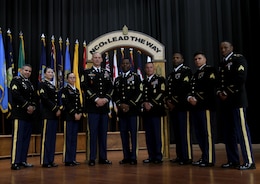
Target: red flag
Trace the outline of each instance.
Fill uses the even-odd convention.
[[[128,49],[130,50],[130,59],[131,65],[131,69],[133,72],[135,68],[134,61],[133,52],[133,48]]]
[[[141,55],[141,51],[138,51],[137,54],[138,54],[137,59],[138,64],[137,69],[137,74],[139,74],[141,80],[143,81],[142,66]]]
[[[83,70],[87,69],[87,50],[86,41],[84,41],[83,44]]]
[[[113,82],[114,82],[116,77],[118,77],[118,73],[117,58],[117,50],[114,50],[113,65]]]
[[[107,69],[110,73],[111,70],[110,69],[109,56],[108,52],[106,52],[105,55],[105,63],[106,67],[105,65],[106,71]]]

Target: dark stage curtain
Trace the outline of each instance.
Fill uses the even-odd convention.
[[[247,86],[249,100],[248,119],[252,135],[253,142],[257,143],[260,142],[260,137],[257,130],[260,128],[257,114],[259,101],[257,97],[256,82],[258,79],[257,69],[258,63],[258,46],[259,41],[260,1],[232,0],[133,0],[23,0],[1,0],[0,11],[0,26],[4,35],[9,27],[12,32],[13,38],[14,60],[17,64],[18,57],[19,41],[19,31],[23,32],[24,38],[26,57],[26,62],[31,64],[33,68],[32,80],[36,85],[39,66],[41,47],[40,37],[43,32],[46,36],[46,40],[50,42],[51,37],[53,34],[56,40],[62,38],[65,46],[65,39],[69,37],[70,43],[71,56],[73,56],[74,43],[77,38],[82,45],[84,40],[88,43],[101,35],[112,31],[119,30],[125,25],[130,29],[150,35],[165,45],[166,51],[166,72],[169,73],[172,69],[171,59],[173,52],[179,51],[183,53],[185,58],[186,63],[194,69],[193,58],[193,53],[198,50],[206,52],[208,63],[217,67],[220,58],[219,51],[219,43],[223,40],[230,40],[234,45],[235,51],[242,53],[248,60],[249,66],[249,70]],[[47,44],[47,53],[50,52],[50,44]],[[82,48],[78,53],[82,55]]]

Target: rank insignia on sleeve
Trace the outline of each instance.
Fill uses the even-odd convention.
[[[188,82],[189,82],[189,78],[190,77],[186,76],[183,81]]]
[[[15,86],[14,84],[12,87],[12,90],[16,90],[17,88],[16,84]]]
[[[240,70],[244,71],[244,66],[242,65],[240,65],[238,69],[238,71],[242,71]]]
[[[215,76],[213,72],[210,76],[211,79],[215,79]]]

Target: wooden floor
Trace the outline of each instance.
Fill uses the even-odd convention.
[[[113,165],[101,165],[97,164],[93,167],[88,166],[85,162],[85,153],[77,153],[77,161],[81,162],[80,166],[67,167],[62,162],[62,155],[60,154],[55,156],[55,162],[60,166],[56,168],[42,168],[39,163],[39,156],[28,157],[28,162],[33,163],[35,167],[31,168],[23,168],[20,170],[10,170],[10,158],[2,159],[0,161],[0,184],[17,184],[21,183],[26,184],[57,184],[61,183],[65,184],[74,183],[98,183],[102,184],[106,183],[121,184],[145,184],[150,183],[161,184],[159,183],[168,184],[220,184],[255,184],[260,183],[260,145],[256,144],[253,146],[257,169],[253,170],[240,171],[233,169],[223,169],[219,166],[227,161],[223,144],[216,144],[216,164],[214,167],[206,168],[202,168],[189,165],[183,166],[176,164],[170,163],[168,159],[164,159],[164,163],[160,165],[150,164],[143,164],[142,160],[147,158],[147,150],[139,150],[138,164],[133,166],[131,165],[121,165],[118,163],[122,158],[122,151],[108,151],[108,159],[112,161]],[[200,152],[197,145],[193,145],[194,160],[197,160],[200,156]],[[174,145],[171,145],[171,158],[175,158],[175,149]]]

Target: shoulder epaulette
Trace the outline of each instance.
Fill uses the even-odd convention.
[[[20,79],[22,77],[18,76],[15,76],[14,79]]]
[[[234,54],[235,57],[243,57],[243,55],[241,54]]]
[[[186,69],[190,69],[190,67],[184,65],[183,68]]]

